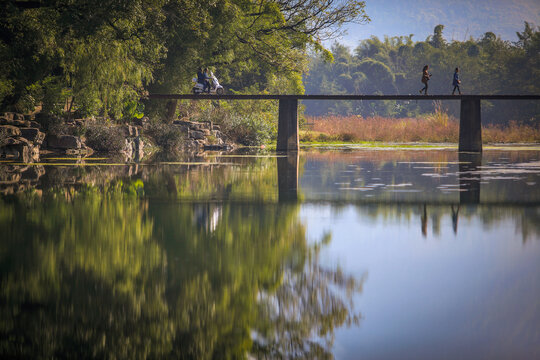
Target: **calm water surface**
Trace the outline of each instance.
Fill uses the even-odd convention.
[[[5,358],[217,358],[458,359],[540,359],[540,148],[486,150],[483,155],[458,154],[453,150],[389,150],[335,149],[302,151],[297,157],[260,152],[213,154],[187,159],[158,159],[142,164],[126,164],[120,159],[95,157],[91,159],[47,158],[33,165],[0,162],[0,357]]]

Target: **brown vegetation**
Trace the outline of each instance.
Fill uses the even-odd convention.
[[[306,123],[311,125],[311,129],[301,133],[301,141],[307,142],[318,141],[342,141],[346,142],[365,141],[400,142],[443,142],[457,143],[459,136],[459,121],[443,112],[438,112],[421,118],[396,118],[349,116],[306,117]],[[483,143],[505,143],[540,142],[540,126],[521,125],[516,122],[510,122],[507,126],[488,125],[483,127]]]

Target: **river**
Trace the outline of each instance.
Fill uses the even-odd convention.
[[[44,157],[34,165],[0,161],[0,357],[5,358],[219,358],[458,359],[540,359],[540,147],[488,147],[482,155],[459,154],[453,149],[422,148],[418,149],[334,147],[309,149],[288,156],[261,150],[213,153],[182,159],[158,158],[145,163],[124,163],[122,159],[96,156],[90,158]]]

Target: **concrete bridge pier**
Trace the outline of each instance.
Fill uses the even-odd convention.
[[[294,202],[298,200],[298,175],[299,157],[299,153],[295,151],[287,152],[287,157],[281,156],[277,158],[278,188],[278,202]]]
[[[459,136],[459,144],[458,151],[463,152],[469,152],[482,153],[481,120],[481,111],[480,98],[474,98],[472,99],[462,99],[461,102]]]
[[[279,107],[278,130],[276,151],[298,151],[299,145],[298,110],[298,99],[295,98],[291,99],[279,99]]]

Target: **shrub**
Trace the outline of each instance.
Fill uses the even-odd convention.
[[[275,125],[260,115],[246,115],[232,114],[227,120],[221,123],[222,128],[222,132],[235,142],[238,143],[249,146],[259,145],[269,141],[275,136],[276,132]]]
[[[174,125],[168,124],[159,123],[149,124],[144,133],[149,136],[153,139],[155,143],[163,149],[169,151],[179,151],[183,146],[185,141],[186,135],[182,132],[180,128]]]
[[[120,152],[124,148],[125,142],[125,138],[123,132],[120,127],[103,124],[94,124],[88,126],[86,130],[86,144],[93,149],[98,151],[115,152]]]

